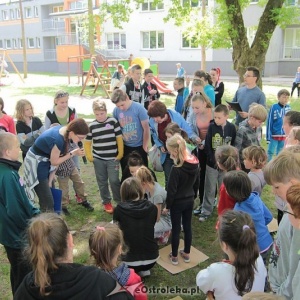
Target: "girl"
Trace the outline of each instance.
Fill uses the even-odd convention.
[[[34,116],[33,108],[31,103],[25,99],[21,99],[16,104],[15,113],[17,121],[16,128],[17,134],[22,152],[23,161],[27,152],[34,142],[44,130],[44,126],[39,118]]]
[[[214,108],[216,106],[215,103],[215,93],[212,80],[210,74],[202,70],[199,70],[195,72],[195,76],[196,76],[202,80],[204,81],[204,92],[210,100]]]
[[[27,230],[28,244],[26,251],[29,261],[32,266],[33,271],[26,276],[14,296],[14,300],[63,299],[72,299],[76,300],[87,299],[105,299],[113,291],[115,292],[108,299],[133,299],[126,291],[121,291],[115,280],[96,267],[92,266],[85,266],[73,263],[73,238],[66,223],[59,215],[51,213],[44,213],[32,219],[31,220]]]
[[[292,111],[287,112],[285,116],[284,115],[283,124],[283,128],[286,136],[288,136],[292,128],[296,126],[300,126],[300,112],[291,110]]]
[[[233,210],[243,211],[247,213],[252,217],[255,227],[257,235],[257,242],[259,247],[260,253],[266,263],[268,256],[273,244],[273,240],[269,232],[267,225],[272,221],[273,217],[271,213],[259,196],[257,192],[252,192],[251,182],[246,172],[242,171],[230,171],[225,174],[223,181],[226,190],[229,196],[233,198],[236,203]]]
[[[55,167],[59,165],[74,156],[84,156],[84,149],[76,148],[70,151],[71,144],[77,144],[85,138],[89,131],[89,127],[83,119],[75,119],[66,126],[56,126],[45,131],[40,136],[34,143],[27,153],[24,162],[24,177],[27,195],[32,201],[34,198],[33,188],[34,189],[39,199],[40,209],[43,211],[53,211],[53,197],[49,185],[50,183],[51,186],[54,175],[53,169],[51,165]]]
[[[220,74],[221,72],[220,68],[213,68],[210,70],[210,74],[212,81],[212,85],[214,89],[215,93],[215,106],[221,104],[222,100],[221,100],[224,93],[224,84],[220,79]]]
[[[265,165],[267,161],[267,155],[263,147],[255,145],[253,145],[246,148],[242,151],[244,162],[245,168],[250,170],[249,174],[248,172],[248,177],[250,178],[252,187],[252,191],[256,191],[259,195],[260,196],[263,188],[266,184],[263,173],[262,169]]]
[[[16,131],[14,121],[12,117],[8,116],[4,110],[4,102],[2,98],[0,96],[0,132],[2,131],[6,132],[10,132],[11,133],[16,134]]]
[[[238,152],[236,148],[230,145],[222,145],[224,146],[219,146],[216,150],[215,154],[216,162],[219,168],[223,171],[228,172],[234,170],[240,170],[239,156]],[[222,183],[220,187],[219,195],[218,212],[218,216],[221,216],[226,210],[230,210],[234,208],[236,202],[235,201],[231,196],[229,196],[224,185],[224,183]]]
[[[128,291],[132,290],[133,298],[140,300],[147,299],[147,294],[142,292],[143,284],[140,276],[136,274],[134,270],[129,268],[125,263],[120,263],[120,256],[124,251],[125,245],[122,231],[120,229],[116,224],[106,223],[100,223],[91,233],[89,239],[89,247],[91,256],[95,259],[96,266],[104,271],[119,283],[123,287]],[[138,292],[135,291],[139,288]]]
[[[236,300],[248,292],[253,291],[264,291],[265,280],[267,273],[262,258],[260,257],[256,240],[255,228],[251,217],[247,214],[242,212],[229,210],[224,213],[220,219],[220,224],[218,230],[218,235],[221,248],[228,256],[229,260],[211,264],[209,267],[199,272],[196,278],[196,285],[206,294],[213,294],[215,300]]]
[[[213,107],[208,97],[204,94],[198,93],[193,96],[191,100],[192,100],[191,105],[193,110],[189,117],[187,121],[189,125],[193,131],[198,137],[197,141],[198,145],[198,149],[195,152],[198,158],[200,166],[200,175],[199,194],[200,206],[202,205],[204,193],[204,182],[205,178],[206,166],[207,159],[206,152],[204,149],[204,145],[206,136],[210,122],[213,120]],[[201,213],[201,209],[199,206],[194,212],[195,215],[199,215]]]
[[[127,265],[135,270],[141,277],[150,276],[150,270],[155,264],[159,256],[157,243],[154,239],[154,228],[157,218],[157,207],[150,202],[144,199],[144,194],[142,186],[139,180],[134,177],[130,177],[123,182],[121,186],[121,201],[114,210],[113,217],[114,222],[118,222],[120,228],[123,232],[125,242],[129,249],[127,253],[123,255],[122,259]]]
[[[300,126],[296,126],[292,128],[287,138],[287,140],[286,147],[298,145],[300,144]]]
[[[165,204],[167,193],[165,189],[161,187],[159,183],[155,182],[153,177],[150,171],[144,166],[141,166],[137,171],[135,175],[141,182],[144,191],[147,195],[148,200],[156,206],[158,211],[157,218],[154,229],[154,237],[158,240],[160,244],[167,244],[171,231],[172,226],[170,216],[169,214],[165,215],[161,214],[162,210],[165,206]]]
[[[166,145],[171,157],[174,162],[174,166],[172,167],[167,187],[167,191],[166,208],[163,209],[163,214],[167,214],[170,211],[172,226],[172,251],[169,256],[170,260],[173,265],[178,265],[178,257],[179,237],[181,229],[181,219],[182,221],[184,236],[184,249],[179,251],[180,255],[186,263],[190,262],[190,251],[192,239],[191,221],[194,199],[197,193],[199,177],[199,164],[198,160],[195,156],[190,154],[186,147],[185,140],[178,134],[176,134],[167,140]]]

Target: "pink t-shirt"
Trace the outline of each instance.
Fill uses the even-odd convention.
[[[196,122],[199,134],[199,136],[201,140],[205,140],[208,129],[210,122],[212,119],[212,111],[211,109],[207,109],[207,112],[205,116],[204,120],[202,120],[198,117],[197,116]]]
[[[15,134],[16,134],[16,131],[14,122],[13,118],[5,114],[4,113],[1,119],[0,117],[0,132],[1,130],[6,131]]]

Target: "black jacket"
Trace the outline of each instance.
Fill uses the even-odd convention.
[[[143,91],[142,87],[140,83],[138,84],[138,88],[135,86],[132,78],[130,78],[125,84],[126,89],[126,93],[130,99],[136,102],[141,103],[142,101],[142,91]]]

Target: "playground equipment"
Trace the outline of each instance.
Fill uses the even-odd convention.
[[[4,61],[7,58],[11,64],[13,68],[18,75],[22,82],[25,83],[22,77],[17,68],[10,57],[6,50],[2,50],[0,53],[0,55]],[[2,63],[2,66],[0,68],[0,79],[2,76],[3,71],[4,73],[4,67]]]

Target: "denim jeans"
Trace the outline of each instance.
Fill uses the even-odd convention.
[[[168,179],[173,165],[174,165],[174,163],[173,159],[170,158],[170,154],[167,154],[164,162],[162,165],[164,171],[165,179],[165,189],[167,190]]]
[[[273,157],[274,154],[278,155],[281,150],[283,149],[284,145],[284,141],[275,140],[271,138],[270,139],[270,144],[269,142],[267,153],[268,157],[268,161],[270,161]]]
[[[119,168],[120,164],[119,161],[111,160],[105,160],[94,158],[94,167],[101,198],[104,204],[110,203],[112,199],[109,189],[108,182],[109,181],[114,200],[117,202],[121,202],[120,191]]]
[[[171,240],[172,248],[172,256],[176,257],[178,256],[179,238],[181,230],[181,220],[183,225],[184,237],[184,252],[188,254],[190,253],[190,251],[192,240],[192,229],[191,225],[193,206],[193,200],[187,201],[176,203],[176,202],[172,205],[170,209],[170,213],[172,225],[172,242]]]

